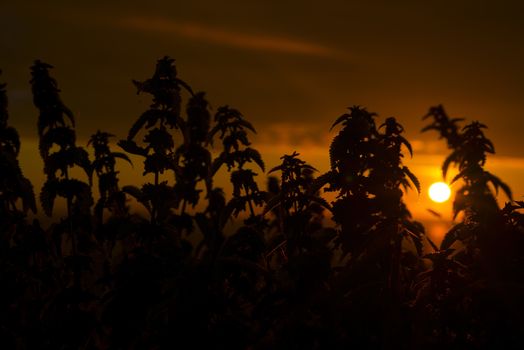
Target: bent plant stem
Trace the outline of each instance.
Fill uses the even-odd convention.
[[[249,188],[245,185],[243,185],[244,188],[246,193],[246,197],[249,199],[247,200],[248,203],[251,215],[251,217],[254,217],[255,215],[253,206],[250,199],[249,198],[250,193]]]

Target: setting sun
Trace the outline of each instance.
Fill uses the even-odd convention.
[[[440,203],[447,201],[449,199],[451,192],[450,188],[446,183],[442,182],[436,182],[431,185],[428,191],[429,196],[431,200],[435,202]]]

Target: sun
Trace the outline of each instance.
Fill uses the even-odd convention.
[[[450,198],[451,192],[450,188],[446,183],[442,182],[437,182],[432,184],[429,188],[428,193],[431,200],[435,202],[440,203],[447,201]]]

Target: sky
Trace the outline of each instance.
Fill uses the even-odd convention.
[[[420,134],[421,118],[432,105],[442,104],[451,116],[479,120],[488,125],[487,135],[494,142],[497,155],[488,161],[488,167],[511,185],[518,200],[524,195],[524,142],[523,138],[524,122],[524,22],[522,18],[524,3],[520,1],[357,1],[344,0],[302,1],[266,0],[262,1],[19,1],[0,2],[0,81],[8,83],[10,122],[18,129],[24,143],[21,160],[28,177],[38,177],[42,165],[35,157],[37,113],[31,102],[29,67],[36,58],[56,66],[52,74],[58,81],[64,103],[76,114],[79,139],[83,142],[99,128],[123,138],[133,122],[150,103],[148,96],[137,95],[131,79],[143,80],[151,76],[157,59],[166,55],[175,58],[180,77],[198,91],[205,91],[213,109],[228,104],[238,109],[256,126],[258,133],[255,144],[262,152],[270,166],[276,165],[281,154],[297,151],[320,170],[328,169],[327,150],[335,131],[329,134],[331,123],[351,105],[361,105],[385,118],[393,115],[405,126],[407,138],[414,144],[415,156],[408,163],[426,186],[440,178],[439,167],[446,153],[445,144],[432,133]],[[421,214],[430,204],[422,195],[410,199],[415,211]],[[449,204],[434,209],[449,210]]]

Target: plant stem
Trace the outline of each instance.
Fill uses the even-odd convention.
[[[248,203],[251,215],[253,218],[255,215],[254,210],[250,199],[248,199]],[[246,197],[248,197],[250,193],[249,194],[249,190],[245,185],[244,188],[246,193]]]
[[[157,209],[155,201],[153,199],[152,204],[151,223],[153,225],[155,225],[157,220]],[[159,178],[159,174],[158,171],[155,171],[155,176],[154,180],[155,190],[158,189]]]
[[[77,248],[76,235],[73,229],[72,205],[72,200],[70,194],[67,194],[66,200],[67,204],[67,212],[69,227],[69,233],[71,238],[72,250],[72,255],[75,259],[78,255]],[[77,266],[77,261],[75,261],[73,265],[74,286],[79,289],[81,279],[80,272]],[[68,182],[69,176],[67,168],[65,172],[65,178]]]

